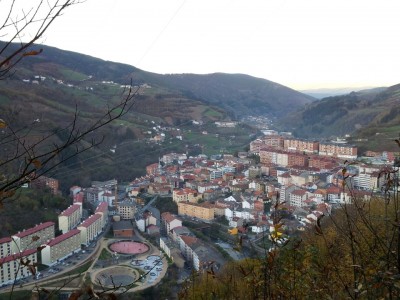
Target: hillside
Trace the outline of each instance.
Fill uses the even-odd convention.
[[[307,138],[329,138],[340,136],[350,135],[353,142],[365,148],[367,147],[373,150],[387,150],[395,148],[395,144],[391,145],[391,141],[398,136],[400,129],[400,105],[400,84],[382,90],[382,88],[361,91],[339,96],[329,97],[305,106],[303,108],[281,120],[281,126],[287,130],[292,131],[295,136]]]
[[[229,112],[229,114],[235,118],[239,118],[248,115],[262,115],[272,117],[280,117],[299,108],[306,104],[313,102],[315,99],[311,97],[274,82],[241,74],[230,74],[216,73],[207,75],[185,74],[159,75],[154,75],[158,80],[169,87],[180,91],[185,95],[192,98],[199,99],[222,108]]]
[[[203,75],[189,74],[180,74],[164,75],[147,72],[129,65],[101,60],[90,56],[41,45],[37,47],[43,49],[41,55],[24,60],[13,77],[20,79],[39,74],[43,76],[49,76],[60,79],[67,80],[73,84],[78,84],[88,80],[89,75],[91,81],[111,81],[121,84],[128,84],[132,80],[134,85],[146,84],[161,88],[160,94],[172,94],[193,100],[197,100],[207,105],[212,105],[220,108],[228,113],[232,118],[240,118],[247,115],[255,115],[266,114],[270,117],[279,117],[315,100],[311,97],[274,82],[241,74],[227,74],[219,73]],[[167,101],[163,104],[168,105]]]
[[[101,144],[59,166],[49,175],[60,179],[64,189],[73,184],[87,185],[92,180],[105,180],[111,178],[126,181],[143,174],[145,165],[157,161],[159,156],[167,152],[180,151],[195,155],[201,153],[212,154],[224,152],[229,153],[242,150],[257,131],[243,123],[233,128],[218,128],[213,122],[218,121],[226,121],[248,114],[260,114],[265,113],[273,117],[279,117],[287,110],[292,110],[313,99],[278,84],[244,75],[215,74],[205,75],[162,75],[150,73],[127,65],[105,61],[89,56],[40,45],[43,50],[40,55],[23,60],[17,67],[11,77],[0,81],[0,104],[1,118],[13,125],[13,129],[28,128],[22,131],[26,143],[31,143],[47,134],[53,134],[43,146],[62,143],[68,136],[61,129],[72,123],[75,110],[78,114],[78,126],[85,127],[94,122],[106,110],[126,96],[126,85],[132,82],[134,89],[138,88],[133,109],[121,119],[101,129],[82,140],[80,145],[87,145],[93,140],[104,140]],[[160,143],[151,140],[161,133],[160,128],[164,128],[165,141]],[[3,148],[3,155],[9,155],[13,147]],[[192,125],[192,120],[197,120],[199,125]]]

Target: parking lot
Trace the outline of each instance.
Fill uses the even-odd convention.
[[[156,255],[150,255],[144,260],[134,260],[130,263],[134,266],[138,267],[144,271],[146,273],[148,273],[146,277],[147,279],[147,283],[153,283],[160,275],[163,269],[163,263],[161,257]]]

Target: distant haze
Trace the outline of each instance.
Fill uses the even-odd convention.
[[[305,94],[309,95],[315,98],[320,99],[327,97],[341,95],[347,94],[353,92],[354,92],[371,89],[376,88],[374,87],[348,87],[344,88],[331,88],[333,89],[325,88],[317,89],[301,90],[299,91]]]

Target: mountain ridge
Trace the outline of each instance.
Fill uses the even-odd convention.
[[[267,114],[271,117],[281,116],[288,111],[292,111],[306,103],[316,101],[313,97],[305,95],[278,83],[244,74],[237,74],[215,73],[201,75],[193,74],[159,74],[148,72],[126,64],[110,62],[88,55],[41,45],[34,46],[43,50],[40,56],[24,59],[18,67],[24,67],[32,72],[37,71],[44,75],[61,76],[60,72],[64,69],[93,76],[93,79],[113,81],[122,84],[128,84],[132,81],[134,85],[146,83],[157,85],[188,97],[192,97],[207,104],[212,104],[226,110],[234,118],[238,118],[244,115],[257,114]]]

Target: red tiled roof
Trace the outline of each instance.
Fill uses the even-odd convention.
[[[12,241],[11,237],[4,237],[6,238],[1,238],[0,240],[0,244],[7,243]]]
[[[72,229],[66,233],[59,236],[51,240],[46,244],[51,247],[60,243],[61,242],[66,240],[71,237],[75,235],[80,234],[80,230],[76,229]]]
[[[95,211],[95,213],[99,212],[103,212],[103,213],[108,210],[108,204],[107,202],[103,202],[101,203],[97,206],[97,207]]]
[[[72,215],[75,211],[79,210],[81,206],[77,204],[74,204],[72,205],[63,211],[60,215],[61,216],[68,216]]]
[[[5,264],[5,263],[19,259],[19,258],[28,256],[38,251],[36,250],[38,249],[29,249],[19,253],[13,254],[0,259],[0,265]]]
[[[40,224],[35,226],[35,227],[25,230],[17,234],[13,235],[14,236],[18,236],[16,237],[22,238],[26,236],[28,236],[42,230],[51,226],[54,226],[55,223],[53,222],[47,222]]]
[[[295,190],[291,192],[291,194],[299,196],[302,196],[306,194],[306,191],[304,190],[298,189],[300,190]]]
[[[84,193],[82,192],[78,192],[80,193],[75,194],[73,198],[73,202],[76,203],[76,202],[83,203],[84,197]]]
[[[162,219],[169,223],[173,221],[175,218],[176,220],[176,217],[172,215],[172,214],[168,212],[165,212],[161,214]]]
[[[180,237],[184,242],[186,245],[190,246],[197,242],[197,238],[196,237],[181,235]]]
[[[78,224],[78,228],[81,227],[86,227],[86,228],[93,224],[96,220],[100,219],[102,217],[98,214],[95,214],[89,217],[83,222],[79,225]]]
[[[328,188],[327,191],[328,194],[338,194],[342,191],[341,190],[340,188],[335,186],[332,186]]]

